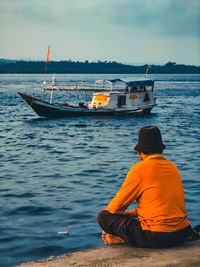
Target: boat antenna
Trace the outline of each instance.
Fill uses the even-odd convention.
[[[46,82],[46,78],[47,68],[47,64],[49,61],[50,47],[49,45],[48,48],[47,55],[45,67],[44,80],[43,84],[45,88]]]
[[[56,85],[55,84],[55,80],[56,76],[55,78],[55,72],[52,77],[52,86]]]
[[[148,74],[148,70],[152,67],[150,66],[152,65],[148,64],[145,75],[145,78],[149,78]]]

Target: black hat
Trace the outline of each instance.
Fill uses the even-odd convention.
[[[133,149],[139,152],[143,152],[145,154],[151,154],[161,152],[166,148],[164,144],[162,143],[162,139],[160,131],[158,127],[154,126],[148,126],[141,128],[139,132],[138,141],[137,145]]]

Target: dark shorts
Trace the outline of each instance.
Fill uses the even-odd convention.
[[[175,246],[183,245],[189,233],[192,228],[189,226],[179,231],[170,233],[166,232],[154,232],[147,230],[143,230],[140,223],[137,219],[130,215],[117,214],[113,214],[103,209],[98,216],[98,222],[101,228],[107,233],[117,236],[121,237],[126,243],[137,247],[154,248],[165,248]]]

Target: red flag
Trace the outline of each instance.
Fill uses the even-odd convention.
[[[50,50],[50,45],[48,48],[47,56],[47,60],[45,61],[49,62],[49,58]]]

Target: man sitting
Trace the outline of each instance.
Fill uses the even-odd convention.
[[[185,208],[184,191],[179,172],[176,166],[170,161],[163,157],[162,153],[165,146],[162,142],[160,130],[154,126],[148,126],[140,129],[139,133],[138,142],[134,149],[138,152],[139,156],[142,160],[133,166],[128,173],[126,178],[121,188],[106,208],[99,213],[98,218],[99,224],[103,230],[102,237],[106,245],[124,243],[139,247],[156,248],[168,247],[182,245],[188,239],[199,239],[198,233],[191,228]],[[127,212],[129,205],[136,200],[137,208]]]

